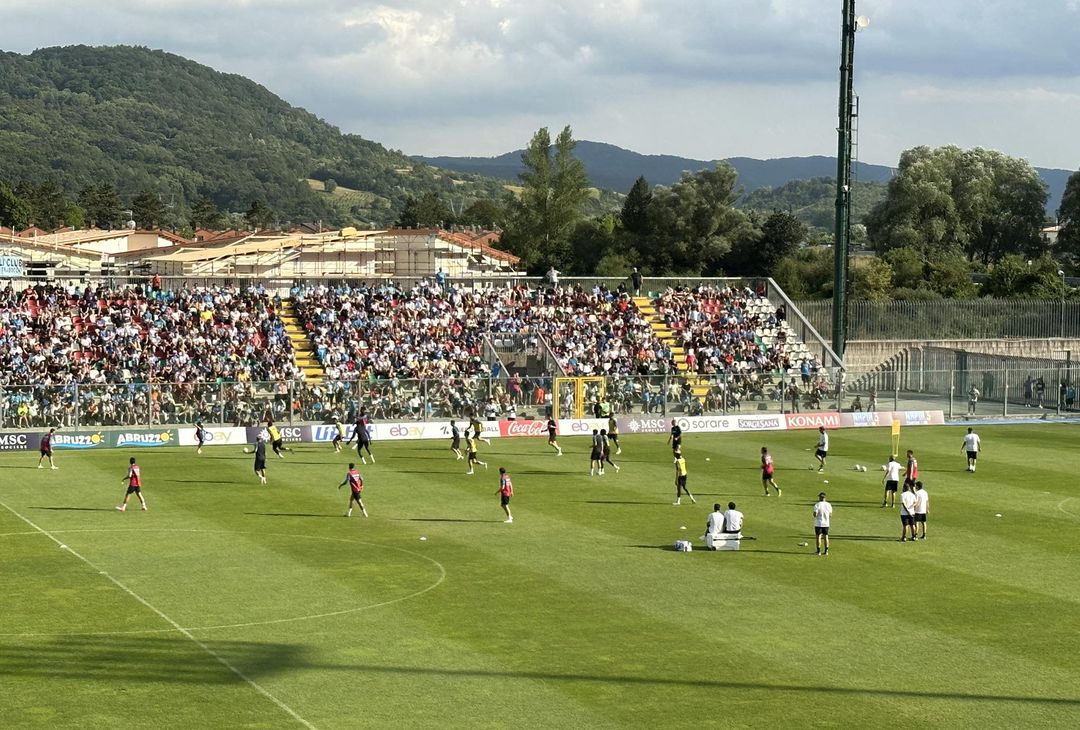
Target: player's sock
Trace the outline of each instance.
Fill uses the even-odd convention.
[[[616,455],[621,455],[621,448],[618,448],[616,452]]]
[[[693,495],[688,493],[688,495],[690,499],[693,504],[696,504],[696,500]]]
[[[779,487],[775,487],[777,496],[779,497],[782,496],[782,492],[780,488]]]
[[[372,463],[375,463],[375,456],[374,458],[373,454],[369,454],[369,455],[371,459]]]
[[[142,511],[147,511],[148,509],[147,505],[144,502],[141,506]]]
[[[362,513],[365,518],[368,517],[368,513],[367,513],[366,509],[362,509]]]
[[[616,472],[618,472],[620,471],[620,467],[617,465],[613,464],[613,465],[616,470]]]
[[[679,506],[681,503],[681,498],[677,498],[673,503],[674,506]]]

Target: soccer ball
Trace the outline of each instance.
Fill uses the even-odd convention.
[[[887,466],[883,464],[881,467],[880,467],[883,472],[887,470]]]
[[[243,448],[243,453],[247,454],[250,453],[250,448],[246,447]]]

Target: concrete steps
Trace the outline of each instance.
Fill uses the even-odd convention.
[[[295,363],[305,375],[307,382],[322,383],[325,377],[325,372],[315,353],[310,340],[300,325],[299,320],[295,313],[294,303],[290,300],[285,300],[286,308],[280,315],[287,335],[293,346]]]
[[[679,344],[675,334],[666,323],[650,299],[643,297],[635,297],[633,301],[635,305],[648,322],[656,338],[670,348],[678,371],[686,377],[695,396],[703,398],[711,386],[707,380],[695,374],[689,372],[685,349]]]

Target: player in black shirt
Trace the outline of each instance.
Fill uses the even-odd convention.
[[[555,420],[549,417],[547,421],[548,441],[548,445],[555,449],[558,455],[561,456],[562,452],[561,448],[557,442],[557,424]]]

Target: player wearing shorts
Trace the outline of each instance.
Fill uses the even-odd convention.
[[[920,480],[915,483],[915,489],[914,493],[916,498],[914,513],[915,523],[913,530],[917,529],[919,533],[917,539],[926,540],[926,526],[929,503],[929,496]]]
[[[562,456],[562,452],[561,448],[557,442],[557,423],[553,417],[549,417],[547,421],[548,441],[548,445],[555,449],[558,456]]]
[[[488,439],[482,436],[482,424],[477,415],[473,414],[471,417],[470,425],[474,432],[474,440],[482,441],[489,446],[492,442]]]
[[[266,473],[266,441],[261,433],[256,438],[254,450],[254,472],[259,478],[261,484],[267,484]]]
[[[609,464],[615,468],[617,473],[621,468],[610,459],[611,453],[610,439],[605,428],[600,430],[602,455],[602,464],[605,463]]]
[[[52,440],[55,433],[55,428],[51,428],[48,433],[41,436],[39,450],[40,454],[37,468],[43,469],[43,460],[48,459],[50,468],[54,470],[58,468],[54,463],[53,456]]]
[[[283,439],[280,430],[273,424],[272,420],[268,419],[266,429],[268,433],[273,451],[279,458],[284,458],[283,449]]]
[[[451,443],[450,448],[457,460],[461,460],[465,458],[460,449],[460,439],[461,437],[460,430],[456,424],[456,421],[452,420],[450,421],[451,437]]]
[[[824,427],[825,426],[819,426],[819,439],[816,448],[815,455],[819,463],[818,473],[822,473],[825,469],[829,446],[829,436]]]
[[[782,495],[781,490],[774,480],[774,465],[772,456],[769,453],[767,447],[763,446],[761,449],[761,457],[762,479],[765,497],[769,496],[769,485],[773,487],[778,497]]]
[[[370,456],[372,463],[376,462],[371,451],[371,439],[369,429],[370,420],[365,411],[360,414],[355,424],[353,433],[345,444],[350,444],[353,438],[357,438],[357,453],[363,464],[367,464],[367,460],[362,451],[367,451],[367,456]]]
[[[608,419],[607,435],[612,444],[615,446],[615,455],[621,455],[621,447],[619,443],[619,434],[618,425],[615,416],[611,415]]]
[[[907,462],[904,475],[904,483],[909,486],[914,490],[914,485],[918,478],[918,463],[912,450],[907,450]]]
[[[602,476],[604,473],[604,467],[602,449],[602,441],[598,429],[593,429],[592,435],[590,457],[590,476],[593,476],[595,472]]]
[[[141,492],[141,473],[140,468],[136,463],[135,457],[130,457],[127,474],[121,481],[127,483],[127,488],[122,503],[115,508],[119,511],[126,511],[128,500],[132,494],[136,495],[141,505],[142,511],[147,511],[147,504]]]
[[[201,454],[206,440],[206,431],[201,422],[202,421],[197,421],[195,425],[195,436],[197,440],[197,454]]]
[[[345,434],[343,424],[336,418],[333,425],[335,429],[332,443],[335,453],[340,453],[344,440],[344,432]]]
[[[508,524],[513,523],[513,519],[510,507],[510,502],[513,495],[513,487],[511,479],[505,468],[500,467],[500,485],[497,492],[500,496],[500,504],[506,516],[504,522]]]
[[[677,506],[681,504],[681,496],[684,491],[694,505],[696,500],[687,487],[687,467],[685,459],[680,451],[676,452],[674,461],[675,471],[676,498],[672,505]]]
[[[355,467],[355,463],[350,463],[347,472],[343,481],[338,488],[348,485],[350,488],[350,494],[346,517],[351,517],[354,501],[360,509],[364,517],[369,517],[362,500],[362,493],[364,486],[362,477]]]
[[[671,422],[671,427],[668,440],[672,447],[673,455],[681,451],[682,434],[682,430],[674,418]]]
[[[905,482],[901,496],[901,503],[900,516],[902,525],[901,542],[905,541],[910,533],[911,540],[915,540],[915,526],[914,511],[916,507],[917,499],[911,485]]]
[[[964,437],[964,441],[961,450],[966,451],[968,464],[967,471],[972,473],[976,471],[976,464],[979,452],[981,451],[981,439],[979,435],[973,432],[973,428],[969,427],[967,433]]]
[[[881,507],[884,508],[888,505],[889,509],[895,506],[895,499],[899,484],[900,472],[901,466],[896,460],[895,456],[890,455],[889,460],[884,467],[884,472],[882,480],[884,488],[883,499]]]
[[[816,554],[827,556],[829,551],[829,533],[833,508],[831,504],[827,501],[825,492],[819,493],[818,502],[814,504],[812,512],[814,518],[814,522],[816,541]]]
[[[466,437],[467,463],[469,468],[468,475],[473,475],[475,465],[481,464],[486,470],[488,466],[486,462],[483,462],[478,459],[477,444],[478,439],[471,433],[467,432]]]

